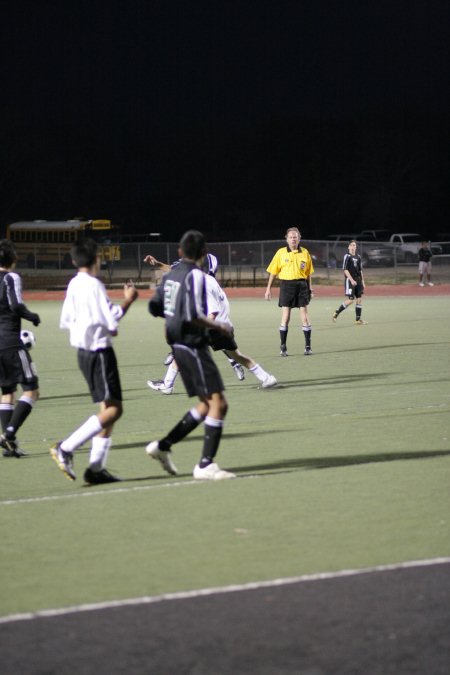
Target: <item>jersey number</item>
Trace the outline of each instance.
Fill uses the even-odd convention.
[[[164,285],[164,312],[165,316],[174,316],[177,296],[181,286],[179,282],[171,280],[167,280]]]

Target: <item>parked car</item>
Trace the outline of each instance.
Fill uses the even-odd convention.
[[[322,256],[328,267],[335,268],[341,265],[344,256],[348,249],[348,245],[351,240],[354,239],[358,240],[358,235],[351,233],[346,233],[344,234],[336,234],[328,235],[325,240],[326,242],[323,248],[323,252]]]
[[[384,242],[389,240],[391,235],[391,231],[386,229],[374,229],[370,230],[362,230],[358,237],[362,241],[379,241]]]
[[[394,245],[397,262],[402,263],[400,262],[410,263],[417,262],[418,258],[418,252],[421,246],[421,242],[428,241],[428,238],[418,233],[393,233],[390,238],[390,243]],[[442,247],[439,245],[431,245],[431,250],[434,256],[442,253]]]

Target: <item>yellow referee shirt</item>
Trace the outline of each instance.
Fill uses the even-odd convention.
[[[276,276],[283,280],[289,280],[306,279],[315,272],[310,255],[306,248],[301,247],[297,250],[291,251],[287,245],[277,250],[267,269],[267,272]]]

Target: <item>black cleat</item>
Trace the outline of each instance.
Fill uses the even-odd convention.
[[[99,470],[101,471],[96,472],[88,468],[84,474],[84,479],[87,484],[92,485],[105,484],[109,483],[120,482],[122,478],[112,475],[106,468]]]
[[[20,449],[15,438],[8,438],[4,433],[0,437],[0,445],[3,449],[2,454],[5,457],[12,457],[19,458],[27,455],[27,453]]]

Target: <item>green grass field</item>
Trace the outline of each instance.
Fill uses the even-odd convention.
[[[76,352],[68,345],[68,335],[58,329],[60,302],[29,303],[43,318],[33,355],[40,374],[41,400],[20,433],[20,443],[31,455],[20,460],[0,458],[1,589],[0,616],[77,605],[330,571],[449,556],[450,399],[449,366],[450,321],[447,298],[368,298],[365,303],[366,326],[353,326],[354,309],[347,310],[334,326],[330,318],[338,300],[319,298],[311,306],[314,357],[303,357],[303,337],[295,323],[290,324],[288,360],[278,357],[279,310],[275,303],[246,299],[232,301],[232,314],[241,351],[252,356],[279,379],[279,388],[261,392],[251,372],[239,383],[222,354],[215,355],[224,377],[230,407],[218,459],[220,465],[237,473],[237,480],[202,485],[192,480],[192,470],[201,453],[202,427],[173,449],[180,476],[171,479],[144,451],[145,445],[167,432],[191,405],[179,380],[173,396],[164,396],[147,388],[146,379],[161,377],[167,347],[163,338],[163,322],[150,317],[143,299],[130,310],[115,341],[125,398],[125,414],[116,426],[108,467],[125,481],[111,486],[85,487],[81,476],[87,464],[87,447],[76,454],[77,483],[68,482],[48,454],[49,445],[67,435],[95,410],[76,365]]]

